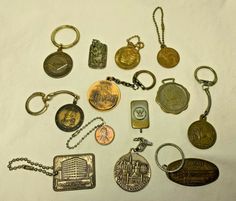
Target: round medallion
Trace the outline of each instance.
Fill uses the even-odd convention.
[[[179,63],[180,59],[180,57],[178,53],[175,49],[167,47],[163,47],[165,48],[160,48],[162,49],[158,52],[157,57],[158,63],[162,66],[166,68],[170,68],[174,67]]]
[[[190,99],[190,95],[186,88],[181,85],[174,82],[170,82],[172,83],[166,83],[159,87],[156,98],[156,101],[160,106],[163,111],[167,113],[178,114],[187,109],[189,100]]]
[[[44,66],[44,70],[48,76],[55,78],[61,78],[67,75],[71,72],[73,66],[73,62],[70,56],[67,54],[63,52],[59,51],[56,52],[51,54],[45,59],[43,66]]]
[[[140,55],[138,50],[133,47],[129,46],[125,46],[127,47],[123,47],[118,50],[115,55],[115,61],[118,66],[123,69],[127,69],[127,70],[135,68],[139,63],[140,61]]]
[[[114,169],[114,175],[116,183],[125,191],[134,192],[142,190],[149,182],[151,177],[151,170],[150,166],[148,162],[144,157],[137,153],[129,153],[127,154],[122,156],[116,163]]]
[[[210,123],[203,119],[201,119],[201,120],[193,122],[190,126],[188,130],[188,137],[193,146],[194,146],[200,149],[207,149],[211,147],[215,144],[217,136],[216,133],[215,129]]]
[[[101,111],[105,111],[110,110],[116,106],[119,102],[121,96],[120,91],[117,85],[110,81],[104,80],[100,81],[98,81],[91,85],[91,86],[88,91],[88,100],[91,106],[92,106],[96,109]]]
[[[100,127],[95,131],[95,138],[98,143],[102,145],[107,145],[109,144],[114,140],[115,134],[114,130],[109,126],[108,125],[104,125]]]
[[[78,105],[74,104],[69,104],[62,106],[57,112],[55,118],[56,124],[58,127],[60,129],[64,131],[69,132],[77,130],[82,124],[84,120],[84,114],[82,110]]]
[[[144,107],[136,107],[133,112],[133,116],[138,120],[142,120],[147,116],[147,112]]]

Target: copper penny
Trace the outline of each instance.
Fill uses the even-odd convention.
[[[180,57],[178,53],[175,49],[167,47],[163,47],[165,48],[161,48],[161,49],[158,53],[157,55],[157,59],[160,65],[166,68],[170,68],[174,67],[179,63],[180,59]]]
[[[103,126],[98,128],[97,130],[96,128],[95,134],[95,138],[98,143],[102,145],[107,145],[109,144],[114,140],[115,134],[114,130],[109,126],[107,125],[103,125]]]

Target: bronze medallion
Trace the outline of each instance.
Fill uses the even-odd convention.
[[[180,57],[178,53],[175,49],[167,47],[163,47],[158,53],[157,55],[157,59],[160,65],[166,68],[170,68],[174,67],[179,63],[180,59]]]
[[[45,60],[43,66],[44,66],[44,70],[48,76],[55,78],[61,78],[67,75],[71,72],[73,66],[73,62],[71,57],[67,54],[61,51],[57,51],[57,52],[50,54]]]
[[[60,129],[64,131],[69,132],[77,130],[82,124],[84,120],[84,114],[82,110],[78,105],[74,104],[69,104],[62,106],[57,112],[55,118],[56,124],[58,127]]]
[[[194,146],[200,149],[207,149],[211,147],[215,144],[217,136],[216,133],[215,129],[210,123],[205,120],[207,119],[201,119],[198,121],[196,121],[191,124],[188,130],[188,137],[193,146]]]
[[[97,81],[91,85],[91,86],[88,91],[88,100],[91,106],[100,111],[105,111],[110,110],[116,106],[119,102],[121,96],[120,91],[117,85],[110,81],[104,80],[100,81]]]
[[[98,143],[102,145],[107,145],[109,144],[114,140],[115,134],[114,130],[109,126],[108,125],[104,125],[102,126],[97,129],[96,128],[95,134],[95,138]]]
[[[126,46],[121,48],[116,52],[115,57],[115,61],[118,66],[123,69],[127,69],[127,70],[135,68],[139,63],[140,61],[140,56],[139,51],[132,46]]]

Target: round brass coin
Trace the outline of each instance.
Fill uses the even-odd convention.
[[[193,146],[194,146],[200,149],[207,149],[211,147],[215,144],[217,136],[216,133],[215,128],[209,123],[205,120],[198,120],[200,121],[196,121],[191,124],[188,130],[188,137]]]
[[[166,68],[170,68],[174,67],[179,63],[180,59],[180,57],[178,53],[175,49],[167,47],[163,47],[165,48],[160,48],[162,49],[158,52],[157,57],[158,63],[162,66]]]
[[[74,104],[69,104],[62,106],[57,112],[55,118],[56,124],[58,127],[60,129],[64,131],[69,132],[77,130],[82,124],[84,120],[84,114],[82,110],[78,105]]]
[[[88,92],[88,100],[91,106],[100,111],[105,111],[110,110],[116,106],[119,102],[121,96],[120,91],[117,85],[110,81],[104,80],[100,81],[98,81],[92,84],[89,89]]]
[[[95,131],[95,138],[98,143],[102,145],[107,145],[109,144],[114,140],[115,134],[114,130],[109,126],[108,125],[104,125],[100,127]]]
[[[115,61],[118,66],[123,69],[132,69],[136,67],[139,64],[140,60],[140,55],[138,50],[137,50],[133,47],[125,46],[127,47],[123,47],[118,50],[115,55]]]
[[[67,75],[71,72],[73,66],[73,62],[71,57],[67,54],[63,52],[57,51],[57,52],[50,54],[45,60],[43,66],[44,66],[44,70],[48,76],[55,78],[61,78]]]

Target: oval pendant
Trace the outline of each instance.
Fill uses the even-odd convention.
[[[179,63],[180,59],[180,57],[178,53],[175,49],[167,47],[163,47],[158,53],[157,56],[157,60],[160,65],[166,68],[170,68],[174,67]]]

